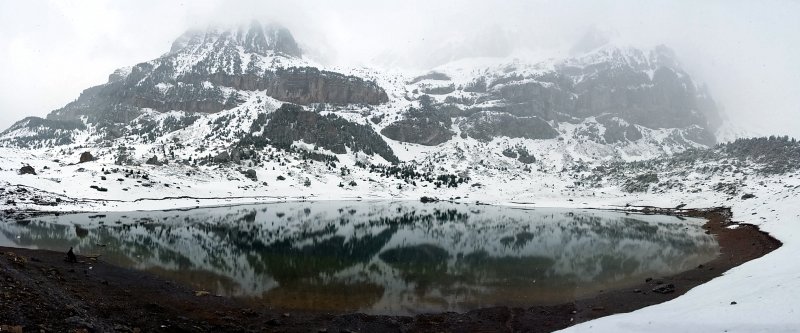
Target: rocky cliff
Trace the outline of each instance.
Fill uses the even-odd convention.
[[[253,23],[248,28],[224,29],[210,29],[206,31],[189,31],[177,39],[168,53],[156,59],[116,71],[110,75],[108,83],[87,89],[73,102],[49,114],[47,119],[73,121],[85,116],[89,122],[107,125],[126,123],[142,114],[142,109],[150,109],[162,112],[177,110],[192,113],[213,113],[234,108],[244,102],[242,91],[266,91],[267,95],[280,100],[300,104],[320,103],[341,104],[379,104],[388,101],[385,91],[373,82],[356,77],[315,68],[301,58],[302,54],[290,32],[283,27]]]
[[[642,138],[639,128],[657,129],[683,129],[690,140],[706,145],[714,143],[713,131],[720,125],[720,118],[714,101],[708,94],[704,86],[696,83],[681,67],[672,50],[662,46],[647,50],[609,45],[602,45],[585,53],[559,60],[555,59],[530,63],[517,60],[482,67],[460,64],[443,66],[435,71],[410,80],[406,90],[413,92],[406,97],[414,99],[434,97],[433,107],[461,110],[451,113],[463,136],[471,137],[485,141],[498,137],[542,139],[556,138],[559,123],[579,123],[588,119],[596,124],[598,135],[591,138],[601,143],[633,142]],[[415,132],[408,125],[408,120],[401,120],[386,128],[404,126],[406,132]],[[419,123],[419,131],[429,124]],[[415,142],[412,138],[401,141]]]
[[[235,152],[246,150],[253,156],[264,150],[279,149],[302,160],[349,161],[363,166],[369,163],[426,163],[428,169],[443,168],[442,161],[451,160],[450,166],[470,160],[470,169],[474,163],[501,164],[515,160],[529,168],[538,163],[567,164],[589,159],[626,159],[667,154],[716,143],[712,134],[720,119],[714,102],[704,87],[683,70],[677,57],[665,46],[643,49],[614,45],[595,39],[568,55],[536,60],[504,59],[463,59],[417,74],[361,68],[325,68],[305,58],[290,31],[279,26],[254,23],[243,27],[187,31],[174,42],[170,50],[159,58],[112,72],[107,83],[86,89],[76,100],[42,118],[28,117],[0,135],[0,146],[43,148],[62,146],[114,147],[125,164],[145,163],[158,154],[157,164],[165,165],[175,160],[187,164],[241,163]],[[150,146],[148,154],[137,159],[131,145]],[[178,155],[166,155],[166,146],[171,146]]]

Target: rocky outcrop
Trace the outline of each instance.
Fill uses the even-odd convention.
[[[93,87],[84,90],[78,98],[65,106],[50,113],[47,119],[65,121],[73,121],[85,116],[89,123],[99,124],[103,127],[118,123],[126,124],[142,114],[142,108],[147,108],[159,111],[181,110],[193,113],[213,113],[232,108],[242,103],[236,94],[229,95],[218,87],[207,87],[202,84],[183,84],[173,80],[161,81],[152,77],[142,78],[138,76],[147,76],[140,71],[153,70],[151,65],[141,65],[134,66],[132,73],[124,80]]]
[[[603,136],[604,142],[610,144],[620,142],[641,140],[642,135],[635,125],[628,124],[627,122],[617,117],[613,117],[608,115],[604,115],[596,118],[597,122],[603,125],[605,129]]]
[[[436,86],[426,87],[422,89],[422,92],[426,94],[435,95],[444,95],[449,94],[455,91],[455,86],[452,84],[444,86]]]
[[[25,174],[35,175],[37,174],[34,168],[28,165],[27,165],[20,168],[19,173],[21,175],[27,175]]]
[[[447,75],[443,73],[434,71],[432,71],[428,73],[414,78],[407,83],[412,84],[414,84],[424,80],[445,81],[450,80],[452,79]]]
[[[484,141],[489,141],[496,137],[504,136],[511,138],[544,139],[550,139],[558,137],[558,132],[545,121],[538,117],[519,117],[506,113],[485,111],[476,113],[463,120],[459,125],[462,135]]]
[[[390,74],[380,81],[396,83],[391,104],[387,92],[371,78],[367,79],[309,67],[291,34],[284,28],[253,23],[249,27],[187,32],[174,42],[170,52],[159,58],[115,71],[106,84],[86,89],[77,100],[49,114],[47,119],[29,118],[17,124],[0,136],[0,145],[42,147],[72,143],[78,129],[91,129],[91,140],[107,142],[122,137],[140,138],[148,143],[193,125],[199,119],[213,128],[204,139],[226,139],[229,155],[217,159],[238,164],[249,155],[236,150],[253,143],[290,147],[298,140],[314,143],[337,154],[354,150],[376,153],[391,161],[396,158],[382,139],[432,146],[447,142],[456,134],[452,124],[457,124],[462,137],[486,141],[499,137],[538,139],[551,139],[560,136],[556,128],[567,122],[578,138],[591,140],[600,144],[625,144],[642,139],[648,128],[679,129],[660,139],[684,146],[712,145],[716,110],[714,100],[681,69],[674,55],[666,48],[644,51],[629,48],[603,47],[564,60],[535,64],[517,61],[450,73],[448,65],[406,81]],[[273,109],[273,101],[263,104],[263,93],[278,100],[334,112],[358,110],[373,126],[319,114],[289,113],[285,107],[273,115],[262,115],[254,124],[259,131],[267,127],[275,131],[254,136],[245,130],[252,118],[246,116]],[[332,154],[315,152],[305,157],[326,160]],[[242,107],[218,117],[202,115]],[[399,115],[396,110],[407,107],[403,97],[413,105]],[[288,129],[275,127],[282,122],[299,128]],[[211,154],[205,162],[214,162]],[[378,127],[383,137],[374,133]]]
[[[158,159],[155,155],[149,158],[148,158],[145,164],[150,165],[158,166],[161,165],[161,164]]]
[[[320,103],[343,104],[380,104],[389,100],[385,91],[376,84],[359,78],[321,70],[309,67],[277,70],[259,75],[251,74],[228,74],[220,72],[205,76],[192,73],[181,76],[175,81],[151,83],[151,85],[141,85],[134,77],[121,82],[114,82],[85,90],[77,100],[50,114],[48,119],[74,121],[85,115],[90,122],[103,124],[126,123],[140,116],[142,107],[160,111],[182,110],[191,113],[213,113],[236,107],[242,102],[236,94],[229,94],[222,88],[231,88],[239,90],[265,90],[268,95],[276,99],[301,104]],[[168,87],[164,92],[156,87],[161,84]]]
[[[621,117],[629,122],[651,128],[680,128],[694,125],[709,126],[704,115],[711,110],[698,110],[706,104],[700,101],[694,85],[687,75],[667,67],[660,67],[654,71],[652,81],[646,74],[628,69],[610,69],[592,76],[576,85],[575,90],[578,96],[573,114],[579,116],[592,116],[607,113]]]
[[[62,121],[73,121],[85,117],[91,123],[100,124],[102,128],[115,128],[115,124],[127,124],[141,114],[144,108],[163,112],[177,110],[193,113],[214,113],[236,107],[244,101],[237,91],[266,91],[267,95],[279,100],[299,104],[321,103],[340,104],[380,104],[389,100],[386,92],[374,82],[333,72],[302,66],[301,52],[289,31],[279,26],[254,23],[248,28],[224,30],[190,31],[178,38],[173,44],[171,52],[159,58],[117,71],[110,75],[108,83],[84,90],[77,100],[49,114],[48,119]],[[286,67],[283,63],[293,64]]]
[[[352,151],[360,151],[370,155],[377,154],[390,163],[397,163],[399,160],[385,141],[370,126],[354,123],[332,114],[322,115],[314,112],[306,111],[300,106],[286,103],[270,114],[260,114],[254,121],[249,132],[262,134],[252,134],[242,139],[238,145],[245,147],[251,146],[260,147],[270,145],[284,149],[290,149],[294,143],[300,141],[326,149],[336,154],[343,154]]]
[[[526,82],[522,81],[520,84],[515,82],[497,85],[492,88],[494,92],[488,99],[500,99],[505,101],[505,111],[517,116],[525,117],[536,116],[548,120],[556,119],[556,113],[562,112],[569,113],[569,110],[575,108],[575,102],[571,97],[570,91],[565,91],[554,84],[549,82]]]
[[[226,151],[224,151],[218,154],[213,158],[213,162],[218,163],[226,163],[230,162],[230,154]]]
[[[391,139],[398,141],[433,146],[438,145],[451,139],[454,134],[450,129],[452,122],[453,111],[441,104],[435,104],[434,100],[428,95],[422,95],[419,99],[419,108],[410,107],[405,113],[405,118],[389,125],[381,130],[381,134]]]
[[[527,164],[535,163],[536,159],[533,155],[532,156],[526,148],[523,147],[513,148],[508,148],[502,151],[502,154],[507,157],[514,159],[516,159],[522,163]]]
[[[499,79],[502,83],[491,86],[492,94],[487,99],[498,99],[506,102],[508,111],[517,116],[537,116],[547,120],[556,120],[559,113],[579,118],[585,118],[607,114],[619,117],[632,124],[636,124],[651,128],[681,128],[693,125],[710,126],[706,115],[716,116],[714,104],[703,91],[699,91],[690,77],[679,69],[655,65],[651,79],[646,70],[635,66],[621,65],[613,59],[584,67],[562,66],[554,72],[531,78],[512,76]]]
[[[258,180],[256,171],[252,169],[248,169],[246,170],[242,170],[241,172],[245,177],[254,181],[256,181]]]
[[[82,153],[79,158],[79,163],[84,163],[93,161],[95,159],[93,155],[89,152],[88,151]]]
[[[673,52],[664,46],[647,51],[623,47],[603,46],[572,57],[551,63],[529,64],[514,62],[501,67],[491,67],[477,72],[478,76],[458,87],[460,93],[452,95],[447,82],[423,82],[424,76],[411,81],[420,92],[448,94],[445,100],[468,110],[459,121],[467,127],[477,126],[478,130],[467,130],[469,136],[476,136],[484,140],[499,136],[548,138],[553,135],[531,135],[548,132],[542,122],[568,122],[577,124],[593,116],[607,128],[598,140],[601,144],[639,140],[642,136],[636,125],[653,129],[668,128],[688,129],[698,127],[706,131],[700,132],[688,131],[687,139],[706,145],[713,144],[715,140],[711,134],[720,121],[716,106],[704,87],[695,83],[687,73],[683,71]],[[497,118],[487,122],[486,116],[474,116],[477,112],[492,111],[514,117]],[[509,123],[498,127],[497,121],[518,119],[536,128],[526,130],[521,126]]]
[[[243,90],[266,90],[267,95],[280,100],[304,105],[314,103],[349,104],[353,103],[368,104],[379,104],[389,101],[386,92],[375,83],[352,76],[347,76],[334,72],[324,71],[311,67],[280,69],[260,76],[251,74],[237,75],[230,75],[219,72],[204,79],[217,85]],[[187,81],[197,81],[197,78],[181,78]]]
[[[391,124],[381,130],[381,134],[393,140],[430,146],[434,146],[449,141],[455,134],[439,122],[431,120],[427,118],[407,118]]]
[[[684,138],[707,146],[712,146],[715,144],[716,140],[713,133],[711,133],[709,129],[698,126],[692,126],[682,130]]]

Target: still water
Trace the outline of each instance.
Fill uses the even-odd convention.
[[[0,245],[65,251],[72,245],[78,254],[100,254],[103,261],[150,272],[215,294],[238,297],[246,301],[275,308],[396,314],[466,310],[495,305],[525,306],[564,303],[606,290],[635,285],[648,277],[666,276],[691,269],[718,256],[718,243],[700,227],[704,220],[571,209],[525,209],[445,203],[400,202],[301,202],[207,208],[182,211],[99,213],[39,217],[25,223],[0,222]]]

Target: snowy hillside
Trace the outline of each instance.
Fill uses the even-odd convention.
[[[674,301],[625,315],[611,317],[572,328],[600,327],[607,331],[671,330],[674,318],[713,319],[714,332],[777,300],[772,318],[779,329],[797,328],[796,306],[781,293],[800,288],[792,254],[797,252],[798,215],[794,205],[800,190],[800,146],[793,138],[748,138],[722,117],[707,90],[682,69],[675,53],[663,46],[647,50],[602,43],[569,55],[556,54],[527,59],[487,58],[457,60],[425,72],[408,73],[367,68],[325,67],[306,59],[288,29],[255,23],[250,26],[189,32],[179,37],[162,57],[114,71],[106,84],[88,88],[74,101],[43,118],[27,117],[0,134],[0,211],[106,211],[155,210],[244,203],[301,200],[419,199],[424,196],[445,200],[536,207],[618,208],[633,205],[705,207],[732,206],[735,220],[756,224],[786,244],[762,259],[744,265]],[[639,326],[621,327],[622,322],[635,322]],[[741,304],[730,308],[731,299]]]
[[[227,180],[246,171],[263,181],[245,184],[264,192],[281,192],[277,176],[288,177],[290,186],[303,186],[308,178],[334,192],[352,182],[400,191],[425,191],[426,183],[436,188],[438,177],[472,178],[517,177],[540,179],[536,174],[558,172],[575,164],[640,160],[710,145],[716,113],[712,99],[681,70],[674,55],[663,46],[647,51],[607,44],[575,56],[524,61],[516,59],[463,59],[422,74],[386,72],[365,68],[324,68],[305,59],[287,29],[254,23],[247,27],[188,32],[177,39],[170,51],[157,59],[115,71],[104,85],[87,89],[76,101],[51,113],[46,119],[26,118],[0,134],[0,145],[62,165],[77,162],[77,155],[87,151],[106,167],[183,176],[188,181]],[[365,166],[371,170],[409,169],[429,180],[421,183],[404,179],[369,181],[369,176],[358,174]],[[149,191],[123,186],[117,196],[139,198]],[[193,192],[198,196],[215,196],[218,192]],[[281,105],[288,102],[299,104],[300,108]]]
[[[104,85],[87,89],[77,100],[43,118],[27,117],[1,134],[3,182],[60,195],[62,203],[50,209],[125,209],[138,200],[183,197],[194,199],[160,201],[167,207],[221,202],[236,197],[270,201],[281,198],[376,198],[429,196],[487,201],[525,201],[584,193],[596,195],[598,190],[584,186],[592,176],[594,186],[605,186],[603,176],[586,174],[590,170],[609,165],[653,159],[712,146],[719,119],[715,104],[704,88],[683,71],[673,51],[661,46],[646,50],[602,42],[570,55],[548,54],[523,59],[487,58],[458,60],[421,74],[363,68],[325,68],[304,58],[291,33],[281,26],[253,23],[247,26],[187,32],[175,41],[171,49],[159,58],[115,71]],[[19,169],[29,164],[37,175],[22,174]],[[17,207],[43,208],[34,203],[14,202]]]

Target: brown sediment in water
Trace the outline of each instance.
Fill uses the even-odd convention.
[[[672,299],[740,264],[762,256],[779,247],[781,243],[752,225],[739,224],[731,230],[731,210],[724,208],[696,210],[663,209],[643,206],[639,212],[708,218],[704,228],[718,240],[721,253],[717,258],[692,270],[667,277],[655,277],[630,288],[600,292],[593,296],[558,305],[523,308],[497,307],[479,309],[463,313],[444,313],[409,316],[391,316],[356,314],[341,314],[259,308],[240,300],[197,293],[185,286],[145,272],[117,267],[95,259],[79,256],[79,263],[64,262],[64,254],[50,251],[0,247],[0,331],[10,330],[20,325],[25,332],[67,332],[79,329],[101,332],[271,332],[339,332],[343,331],[364,332],[440,332],[511,331],[548,332],[611,314],[627,312]],[[651,291],[659,285],[674,284],[674,293],[661,294]]]

